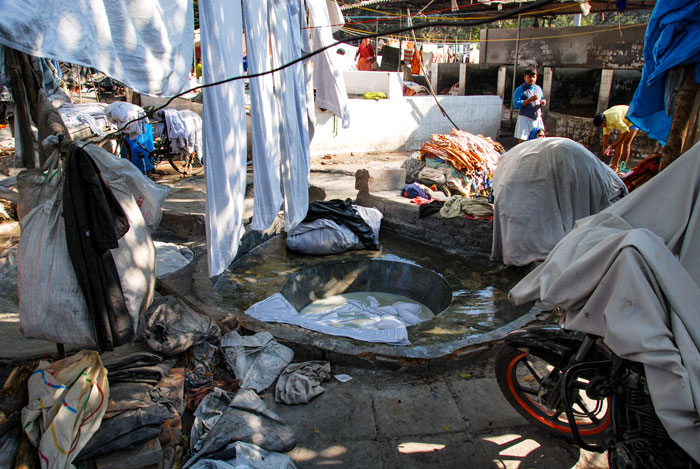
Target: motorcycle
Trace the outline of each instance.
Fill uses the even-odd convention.
[[[501,391],[512,407],[527,420],[554,435],[562,437],[586,450],[596,452],[608,452],[609,467],[615,469],[660,468],[667,469],[700,467],[671,439],[655,413],[642,364],[619,358],[596,336],[553,326],[533,326],[511,332],[505,338],[505,343],[498,352],[496,359],[496,377]]]

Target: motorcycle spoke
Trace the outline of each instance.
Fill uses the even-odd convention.
[[[530,388],[526,388],[518,384],[515,385],[516,390],[521,391],[521,392],[535,396],[539,396],[539,390],[537,389]]]
[[[580,409],[582,409],[584,414],[583,415],[585,415],[591,420],[594,425],[598,425],[600,423],[599,419],[595,416],[593,412],[590,411],[582,400],[580,396],[577,396],[575,400]],[[582,415],[582,414],[579,413],[579,415]]]
[[[527,368],[530,372],[531,374],[539,384],[541,386],[543,382],[543,379],[537,372],[534,368],[526,358],[522,362]]]

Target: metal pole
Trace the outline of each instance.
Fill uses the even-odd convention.
[[[513,121],[513,109],[514,111],[512,96],[514,94],[515,90],[518,60],[519,50],[519,41],[521,29],[521,15],[518,15],[518,25],[516,37],[514,62],[513,75],[511,95],[511,99],[510,120]],[[519,3],[519,7],[522,5]]]

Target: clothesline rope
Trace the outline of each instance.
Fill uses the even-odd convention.
[[[154,113],[169,106],[175,99],[189,93],[197,90],[216,86],[235,81],[248,78],[254,78],[274,73],[283,70],[296,64],[307,60],[314,56],[338,45],[343,43],[341,40],[320,48],[282,65],[263,72],[252,74],[235,76],[209,83],[202,84],[180,93],[172,97],[164,104],[147,112],[145,116],[133,119],[117,130],[107,134],[101,139],[94,143],[99,143],[112,137],[132,123],[142,119],[152,117]],[[382,36],[407,32],[430,27],[453,26],[459,26],[470,27],[510,18],[540,7],[554,2],[556,0],[539,0],[531,4],[523,6],[513,11],[501,13],[488,18],[461,22],[439,22],[422,24],[399,28],[385,32],[368,34],[361,37],[370,39]]]

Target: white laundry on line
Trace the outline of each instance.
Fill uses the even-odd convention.
[[[307,103],[304,76],[301,64],[297,63],[273,75],[277,94],[277,103],[280,114],[281,175],[284,194],[285,228],[288,230],[302,222],[306,215],[308,207],[308,194],[310,167],[310,157],[307,118]],[[271,29],[272,53],[273,67],[278,67],[301,57],[301,44],[299,15],[300,11],[298,3],[287,0],[269,0],[269,14]]]
[[[147,2],[135,2],[92,0],[73,2],[68,6],[65,2],[51,1],[12,0],[3,2],[0,18],[0,43],[37,57],[47,57],[95,68],[143,94],[158,96],[172,96],[186,90],[192,58],[194,33],[193,4],[191,0],[155,0]]]
[[[278,131],[280,125],[274,96],[272,75],[268,74],[250,79],[251,113],[254,177],[254,208],[252,230],[265,230],[272,224],[283,203],[280,178],[280,141]],[[268,0],[246,0],[243,5],[245,20],[247,55],[249,74],[256,74],[269,69],[269,56],[268,39],[269,35],[268,20]]]
[[[204,146],[207,157],[206,183],[207,187],[206,202],[206,226],[209,272],[210,276],[218,275],[226,269],[236,255],[240,240],[244,232],[243,217],[246,171],[246,123],[245,118],[243,81],[238,80],[214,87],[205,88],[203,96]],[[204,80],[209,83],[242,74],[242,27],[240,2],[228,2],[224,0],[212,0],[199,4]]]
[[[313,79],[316,89],[316,106],[330,111],[342,119],[342,127],[347,128],[350,124],[350,117],[347,94],[343,76],[335,61],[337,54],[332,48],[314,56],[312,60],[314,64]],[[326,0],[305,0],[309,10],[311,32],[314,48],[316,49],[330,45],[336,42],[332,35],[332,27]]]

